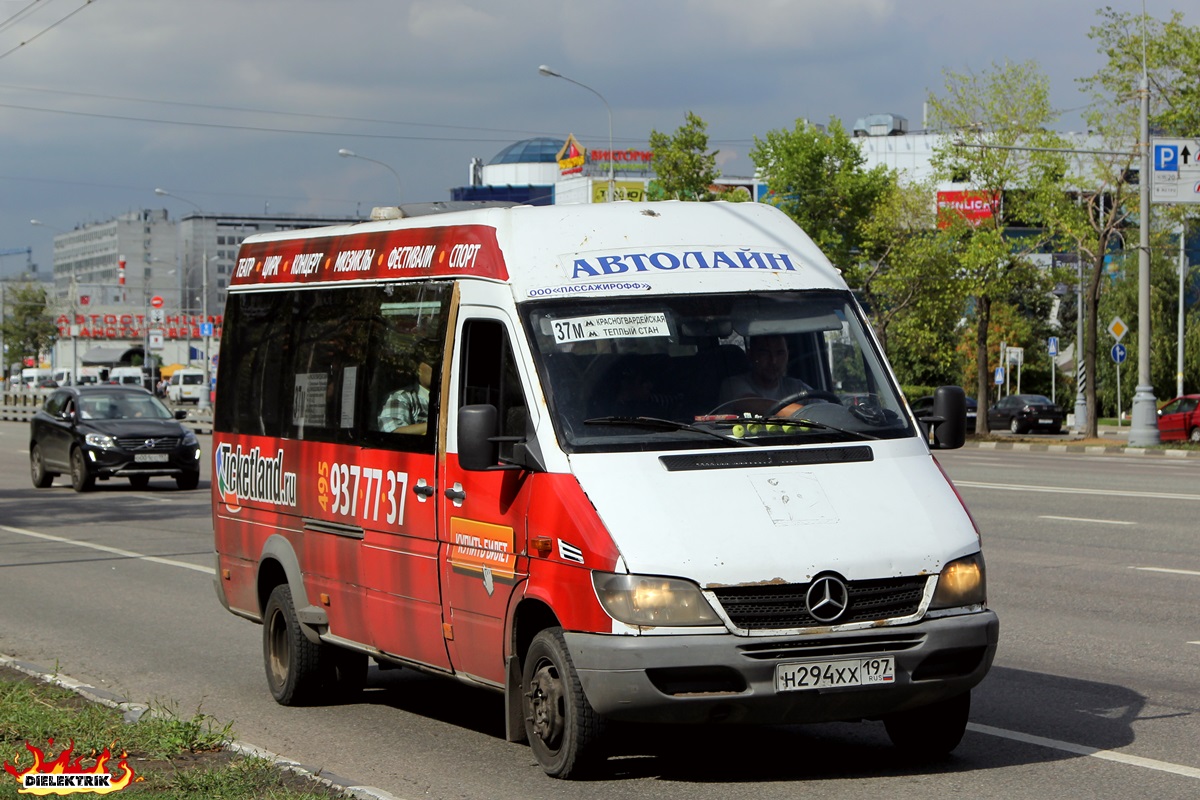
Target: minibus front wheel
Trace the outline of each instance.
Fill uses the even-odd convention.
[[[263,619],[263,641],[264,661],[269,688],[276,701],[285,706],[304,705],[316,699],[322,685],[321,645],[309,641],[301,629],[294,609],[290,587],[285,583],[274,587],[267,603]]]
[[[526,735],[537,761],[547,775],[560,778],[578,777],[595,760],[603,727],[603,720],[593,709],[583,692],[579,678],[566,647],[561,627],[541,630],[533,639],[526,654],[522,674],[523,703]]]

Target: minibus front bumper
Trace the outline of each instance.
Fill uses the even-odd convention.
[[[988,611],[931,619],[909,625],[817,634],[748,637],[723,634],[625,636],[567,632],[564,637],[587,699],[599,714],[614,719],[639,722],[701,723],[710,722],[757,723],[805,723],[874,718],[931,703],[967,691],[981,681],[992,664],[998,642],[999,622],[994,612]],[[894,680],[888,684],[788,691],[776,689],[776,667],[851,661],[890,655],[895,665]]]

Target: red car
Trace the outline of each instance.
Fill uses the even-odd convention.
[[[1200,393],[1175,398],[1161,407],[1158,412],[1158,423],[1159,437],[1161,441],[1181,441],[1186,440],[1192,443],[1200,444]]]

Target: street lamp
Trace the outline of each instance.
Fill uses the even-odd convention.
[[[398,191],[397,202],[399,204],[402,191],[402,185],[400,177],[397,171],[392,167],[384,162],[364,156],[360,155],[353,151],[345,148],[342,148],[337,151],[340,157],[349,158],[356,158],[379,165],[390,171],[396,179]]]
[[[594,94],[603,102],[608,114],[608,137],[609,141],[608,158],[609,163],[608,178],[607,201],[612,202],[614,197],[615,189],[613,140],[612,129],[612,112],[609,103],[600,93],[591,87],[558,73],[546,65],[539,65],[538,70],[539,75],[550,77],[559,78],[581,87]]]
[[[206,409],[210,406],[209,389],[211,387],[210,330],[211,323],[208,311],[208,275],[207,236],[205,232],[202,254],[202,330],[204,341],[204,358],[205,388],[202,392],[197,404],[197,409]],[[172,197],[194,206],[198,211],[202,219],[206,218],[205,212],[201,206],[193,201],[160,188],[154,188],[155,195]],[[190,361],[190,333],[188,343]],[[181,270],[180,279],[182,284],[183,276]]]

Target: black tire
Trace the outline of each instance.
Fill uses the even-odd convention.
[[[1200,444],[1200,427],[1195,427],[1190,430],[1189,436],[1189,441],[1194,444]]]
[[[1010,422],[1009,428],[1012,434],[1021,434],[1025,432],[1025,428],[1018,419],[1014,417]]]
[[[177,488],[181,490],[193,490],[197,488],[199,483],[199,472],[184,472],[175,477]]]
[[[78,447],[72,450],[70,458],[72,487],[77,492],[87,492],[94,488],[95,477],[89,473],[82,449]]]
[[[1049,433],[1057,435],[1062,433],[1062,427],[1061,423],[1056,423],[1049,429]]]
[[[594,711],[583,692],[579,678],[567,649],[561,628],[555,627],[540,631],[532,641],[525,657],[522,674],[522,688],[526,735],[536,759],[547,775],[559,778],[578,777],[598,760],[598,743],[604,730],[604,720]]]
[[[134,489],[143,490],[147,488],[150,480],[150,476],[144,475],[135,475],[129,477],[129,482]]]
[[[47,471],[44,462],[39,445],[35,444],[31,447],[30,454],[30,466],[32,483],[35,488],[47,488],[52,485],[55,474]]]
[[[885,728],[893,744],[907,756],[917,759],[935,759],[947,755],[958,746],[966,730],[970,708],[970,691],[926,706],[884,717]]]
[[[322,664],[323,646],[312,642],[306,637],[298,622],[289,585],[283,583],[272,590],[263,617],[263,644],[264,662],[269,689],[276,702],[286,706],[307,705],[317,700],[323,689],[324,668]]]

